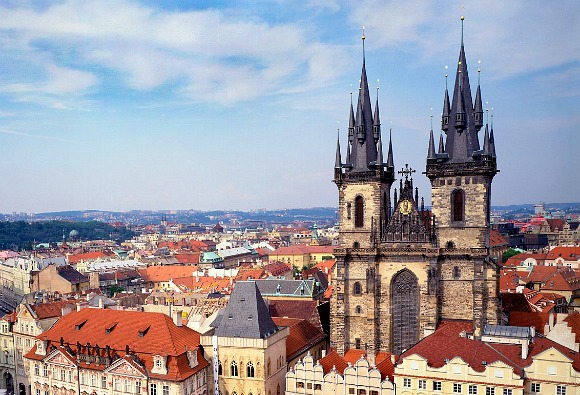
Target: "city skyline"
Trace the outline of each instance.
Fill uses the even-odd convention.
[[[396,170],[408,164],[418,171],[413,178],[430,205],[430,187],[424,174],[431,114],[435,136],[439,134],[446,68],[452,88],[461,37],[460,15],[465,15],[464,40],[472,91],[476,90],[479,67],[483,100],[493,112],[499,173],[493,182],[492,205],[577,201],[580,190],[573,170],[579,144],[577,133],[580,75],[579,59],[580,9],[573,1],[550,3],[517,1],[488,3],[388,2],[357,3],[315,0],[304,3],[290,0],[277,2],[251,1],[242,6],[230,1],[165,6],[149,1],[78,1],[17,3],[4,1],[0,6],[0,120],[0,171],[5,182],[0,194],[0,212],[38,212],[91,209],[125,211],[136,209],[243,209],[336,206],[338,199],[332,179],[337,128],[344,148],[351,90],[355,101],[362,62],[361,26],[365,26],[366,67],[373,102],[379,97],[384,140],[391,129]]]

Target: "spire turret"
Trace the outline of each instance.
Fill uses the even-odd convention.
[[[479,78],[480,74],[480,70],[478,68],[478,84],[474,106],[473,113],[474,111],[474,121],[476,130],[478,131],[482,128],[483,124],[483,110],[481,96],[480,80]]]
[[[439,154],[443,154],[445,151],[443,136],[443,133],[440,133],[439,144],[438,148],[438,152]]]
[[[352,98],[352,91],[351,93],[351,97],[350,114],[349,118],[348,137],[348,141],[352,144],[354,140],[355,119],[353,107]]]
[[[490,142],[490,154],[494,159],[496,156],[495,143],[494,139],[493,122],[493,114],[491,114],[491,123],[490,138],[489,136]]]
[[[340,137],[339,130],[337,127],[337,143],[336,150],[335,165],[335,169],[339,169],[340,170],[342,166],[341,160],[340,141]]]
[[[394,169],[394,163],[392,145],[392,130],[389,130],[389,144],[387,162],[387,166]]]
[[[433,130],[431,128],[430,132],[429,145],[428,150],[428,154],[427,159],[436,159],[436,156],[434,144]]]
[[[383,168],[383,161],[382,142],[382,138],[380,133],[379,133],[377,149],[377,164],[378,168],[382,170]]]
[[[448,91],[447,86],[445,90],[443,109],[442,118],[442,130],[447,131],[449,127],[450,109],[450,104]],[[446,80],[447,78],[447,73],[446,75]]]
[[[489,155],[491,154],[490,149],[490,143],[488,126],[486,123],[485,127],[484,136],[483,151],[483,155]]]
[[[381,126],[380,119],[379,111],[378,92],[379,88],[377,86],[377,96],[374,113],[373,122],[373,136],[376,144],[377,143],[378,143],[380,136],[380,124]]]

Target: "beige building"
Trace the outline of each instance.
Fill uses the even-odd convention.
[[[67,265],[59,266],[52,264],[33,274],[31,288],[32,292],[45,291],[54,292],[58,292],[62,294],[66,294],[74,292],[81,292],[89,289],[90,282],[88,277],[82,274],[71,266]]]
[[[5,390],[7,394],[14,394],[15,384],[15,378],[16,374],[15,369],[15,355],[14,340],[12,331],[16,318],[16,314],[13,312],[0,318],[0,389]]]
[[[207,379],[209,365],[203,356],[199,346],[199,334],[181,324],[181,315],[176,314],[173,320],[164,314],[102,309],[85,309],[69,314],[60,319],[52,328],[36,338],[35,345],[25,356],[28,369],[32,394],[39,395],[57,394],[72,395],[104,394],[193,395],[206,395],[208,390]]]

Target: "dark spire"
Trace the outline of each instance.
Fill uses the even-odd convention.
[[[484,136],[483,151],[483,155],[490,155],[490,143],[488,126],[486,123],[485,127]]]
[[[387,166],[390,168],[394,168],[394,163],[392,145],[392,131],[390,128],[389,133],[389,144],[387,162]]]
[[[354,137],[352,143],[351,159],[353,168],[352,171],[359,172],[368,171],[370,163],[377,161],[377,147],[374,139],[373,126],[373,119],[366,69],[364,53],[364,33],[363,35],[363,59],[356,116],[354,127]]]
[[[350,114],[349,121],[348,136],[348,140],[351,144],[354,140],[355,118],[354,113],[352,99],[352,93],[351,91],[351,97]]]
[[[378,142],[380,138],[380,120],[379,111],[378,92],[379,88],[377,86],[377,97],[375,107],[373,122],[373,136],[376,144]]]
[[[382,142],[382,137],[379,131],[378,143],[377,150],[377,164],[379,169],[382,169],[383,167],[383,161]]]
[[[397,190],[398,189],[394,188],[394,205],[396,206],[398,200],[397,197]]]
[[[492,157],[496,157],[495,143],[494,139],[493,122],[493,113],[491,116],[491,127],[489,140],[490,144],[490,153]]]
[[[483,125],[483,112],[481,94],[481,90],[479,81],[480,71],[478,68],[478,84],[474,106],[474,117],[475,127],[478,132],[481,129]]]
[[[442,117],[442,130],[447,131],[449,127],[450,109],[450,104],[448,90],[446,85],[444,100],[443,110]],[[446,75],[446,82],[447,80],[447,73]]]
[[[428,154],[427,159],[436,159],[436,155],[435,151],[434,144],[433,130],[430,130],[429,145],[428,150]]]
[[[444,144],[443,135],[444,134],[440,133],[439,145],[438,149],[438,153],[444,153],[445,151]]]
[[[342,165],[341,161],[340,142],[340,137],[339,139],[340,133],[339,135],[339,130],[337,127],[337,141],[336,152],[335,165],[335,169],[341,169]]]
[[[351,144],[350,140],[347,144],[346,160],[346,164],[351,164]]]

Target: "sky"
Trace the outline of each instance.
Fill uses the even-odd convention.
[[[492,205],[580,201],[580,1],[517,0],[505,1],[350,1],[328,0],[164,1],[99,0],[29,1],[0,0],[0,213],[94,209],[99,210],[240,210],[332,206],[338,205],[337,187],[332,183],[337,131],[345,148],[351,92],[357,96],[362,63],[362,34],[364,25],[366,67],[373,103],[378,95],[384,140],[391,128],[396,169],[408,164],[417,171],[413,180],[430,205],[430,186],[424,174],[431,118],[436,137],[439,133],[447,66],[454,71],[461,42],[461,18],[464,14],[464,41],[473,94],[479,67],[483,102],[493,116],[499,174],[493,180]],[[453,86],[455,75],[451,73],[448,86]]]

